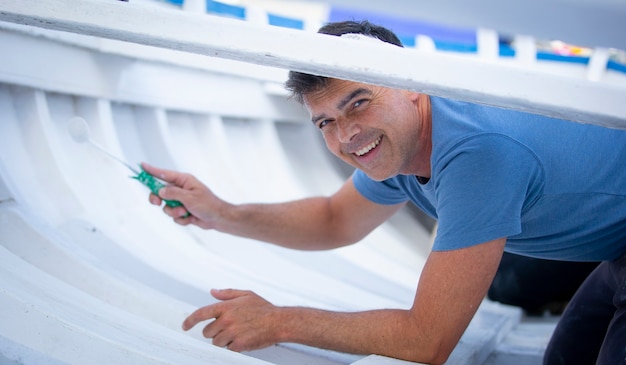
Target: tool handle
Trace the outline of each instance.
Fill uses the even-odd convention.
[[[142,168],[140,173],[136,176],[131,177],[137,180],[150,189],[153,194],[158,195],[158,191],[166,185],[164,184],[148,173]],[[173,207],[178,207],[183,205],[180,201],[172,200],[167,200],[163,199],[166,205]],[[188,213],[184,216],[186,217],[190,214]]]

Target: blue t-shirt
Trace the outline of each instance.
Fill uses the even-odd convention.
[[[615,259],[626,252],[626,131],[576,123],[512,110],[431,97],[433,148],[431,158],[431,177],[427,184],[420,184],[414,176],[400,175],[381,182],[374,181],[358,170],[353,174],[355,187],[366,198],[380,204],[396,204],[410,200],[439,222],[433,250],[442,251],[466,247],[507,236],[507,251],[535,257],[579,261],[595,261]]]

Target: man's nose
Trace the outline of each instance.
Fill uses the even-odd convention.
[[[338,122],[338,138],[340,143],[346,143],[351,142],[354,137],[360,132],[360,128],[357,123],[345,120],[340,119]]]

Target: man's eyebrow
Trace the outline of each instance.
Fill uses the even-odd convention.
[[[337,105],[337,109],[340,110],[344,108],[352,99],[362,94],[372,94],[371,90],[369,90],[365,88],[358,88],[352,92],[340,101]]]
[[[365,94],[371,95],[372,91],[365,88],[358,88],[339,101],[339,102],[336,107],[339,110],[343,109],[351,100],[360,95]],[[322,114],[315,116],[311,119],[314,124],[318,121],[322,119],[326,118],[326,114]]]
[[[312,120],[313,124],[315,124],[320,120],[326,118],[326,114],[322,114],[312,117],[311,122]]]

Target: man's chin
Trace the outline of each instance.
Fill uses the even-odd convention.
[[[382,173],[379,171],[376,172],[361,170],[362,171],[371,179],[375,181],[380,182],[388,179],[396,175],[391,175]]]

